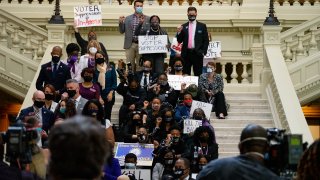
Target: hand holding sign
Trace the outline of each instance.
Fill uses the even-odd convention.
[[[102,24],[102,18],[101,13],[102,15],[101,6],[102,5],[87,5],[83,6],[75,6],[74,9],[74,21],[75,27],[84,27],[97,26],[101,26]]]

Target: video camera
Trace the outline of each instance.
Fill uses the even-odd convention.
[[[297,170],[297,166],[302,155],[303,151],[302,135],[298,134],[285,134],[285,129],[281,130],[276,128],[267,129],[268,136],[267,136],[269,144],[269,151],[266,156],[266,164],[268,168],[281,177],[285,179],[292,179],[295,175]]]
[[[35,143],[34,143],[38,138],[38,130],[34,129],[27,130],[23,125],[19,126],[10,126],[5,134],[2,134],[3,143],[6,143],[6,161],[10,162],[10,165],[13,166],[17,164],[17,160],[19,160],[19,163],[23,164],[27,164],[32,162],[32,158],[33,148]]]

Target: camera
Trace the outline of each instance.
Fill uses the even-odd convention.
[[[39,138],[37,129],[27,129],[23,126],[10,126],[5,134],[2,134],[2,138],[4,142],[5,144],[6,142],[6,161],[10,162],[10,166],[14,166],[17,162],[18,159],[20,164],[27,164],[32,162],[32,157],[33,149],[34,145],[38,139]]]
[[[285,130],[281,129],[274,128],[270,128],[266,130],[268,134],[267,138],[269,143],[269,150],[265,158],[267,167],[275,173],[281,177],[285,179],[292,179],[296,174],[297,166],[302,155],[303,151],[302,135],[298,134],[285,134]]]
[[[122,67],[124,68],[117,68],[116,70],[119,76],[120,81],[123,82],[127,82],[127,79],[125,75],[127,69],[128,76],[129,79],[133,77],[134,75],[132,64],[130,62],[125,65],[125,64],[126,63],[122,62],[123,63]],[[127,65],[127,68],[126,67]]]

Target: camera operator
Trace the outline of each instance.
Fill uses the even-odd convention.
[[[258,125],[252,124],[248,124],[243,130],[240,137],[240,142],[238,146],[240,151],[240,155],[235,157],[225,158],[212,161],[200,172],[197,178],[199,180],[205,180],[218,179],[222,180],[239,179],[253,180],[257,179],[264,180],[274,180],[281,179],[268,169],[264,166],[264,154],[268,151],[267,131],[262,127]]]

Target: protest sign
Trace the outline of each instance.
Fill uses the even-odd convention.
[[[213,106],[212,104],[199,101],[196,101],[194,100],[193,99],[191,108],[190,113],[191,118],[192,116],[192,115],[195,109],[200,108],[204,111],[205,114],[207,119],[210,119],[211,112],[212,110],[212,106]]]
[[[184,43],[178,43],[177,39],[178,38],[174,37],[171,44],[171,49],[177,53],[177,54],[181,54],[182,44]]]
[[[83,6],[75,6],[74,9],[74,23],[76,27],[84,27],[97,26],[101,26],[102,24],[102,12],[101,5],[85,5]]]
[[[168,75],[168,82],[170,86],[176,90],[181,90],[181,85],[182,83],[186,83],[186,87],[187,87],[191,84],[196,84],[198,87],[198,76],[190,76],[174,75]]]
[[[204,57],[205,59],[208,58],[210,59],[215,58],[221,57],[221,41],[213,41],[209,42],[207,53]]]
[[[138,36],[139,50],[139,54],[143,54],[158,53],[167,53],[168,49],[167,48],[168,39],[167,41],[167,35],[147,35],[143,36]]]
[[[197,127],[198,128],[200,126],[202,126],[202,120],[184,119],[186,120],[183,120],[184,125],[183,126],[183,133],[186,134],[193,133]]]
[[[133,153],[137,156],[138,162],[137,166],[151,166],[153,158],[152,153],[154,149],[154,145],[153,144],[149,144],[131,143],[117,143],[115,157],[119,159],[120,165],[124,165],[124,161],[125,155],[129,153]]]
[[[150,180],[151,178],[151,170],[149,169],[121,169],[121,173],[122,175],[133,174],[135,175],[136,180]]]

